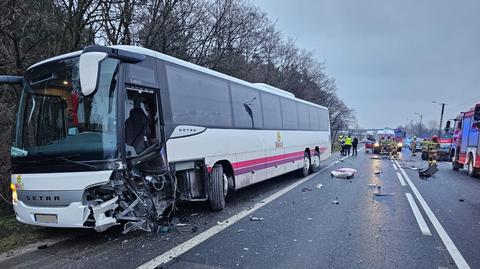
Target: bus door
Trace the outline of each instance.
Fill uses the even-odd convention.
[[[127,86],[126,90],[125,109],[125,137],[126,157],[130,157],[138,155],[151,145],[162,142],[160,111],[159,110],[159,92],[154,90],[140,87]]]

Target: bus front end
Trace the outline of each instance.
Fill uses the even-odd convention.
[[[33,66],[26,71],[24,84],[18,109],[11,150],[12,164],[11,186],[14,210],[18,221],[32,225],[54,227],[93,228],[101,232],[113,226],[123,224],[126,231],[137,229],[151,230],[153,223],[157,222],[171,197],[168,181],[168,174],[158,171],[150,176],[140,175],[139,166],[152,161],[157,162],[156,168],[166,168],[165,155],[159,143],[151,143],[143,153],[133,156],[125,156],[125,116],[124,105],[126,95],[121,78],[123,62],[119,57],[110,57],[108,53],[95,52],[87,55],[82,67],[82,58],[86,54],[85,51],[64,55]],[[93,83],[83,81],[86,79],[93,80]],[[86,74],[82,81],[80,76]]]

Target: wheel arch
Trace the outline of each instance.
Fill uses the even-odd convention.
[[[230,161],[226,159],[221,159],[223,160],[217,160],[215,163],[215,165],[220,164],[222,167],[224,172],[229,180],[229,188],[234,189],[235,189],[236,184],[235,181],[235,175],[234,171],[233,166]]]

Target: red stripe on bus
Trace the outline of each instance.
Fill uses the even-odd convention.
[[[241,168],[248,166],[257,165],[257,164],[266,163],[274,161],[281,160],[286,158],[295,157],[300,155],[303,156],[304,152],[305,151],[298,151],[300,152],[295,152],[284,154],[276,155],[263,158],[260,158],[242,161],[234,163],[232,165],[234,169]]]

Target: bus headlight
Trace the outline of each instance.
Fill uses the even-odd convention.
[[[12,191],[12,200],[15,204],[18,200],[17,190],[15,184],[11,183],[10,186],[10,187]]]

